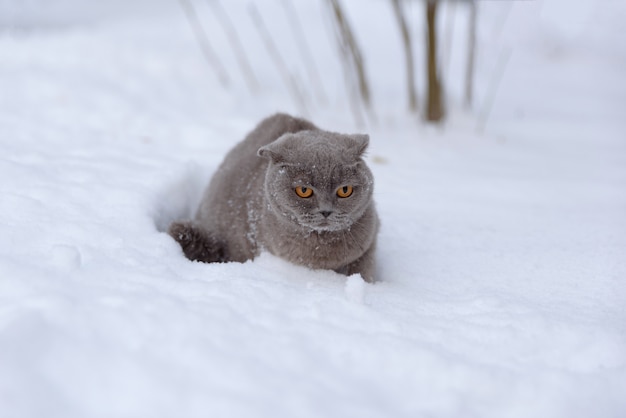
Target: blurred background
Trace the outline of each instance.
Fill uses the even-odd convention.
[[[446,124],[469,117],[471,131],[483,131],[490,122],[522,121],[529,117],[573,123],[614,124],[624,112],[624,84],[620,77],[626,53],[622,34],[615,31],[624,11],[612,7],[618,1],[595,2],[586,0],[496,1],[295,1],[144,0],[99,2],[94,0],[1,0],[0,5],[0,28],[3,41],[2,64],[3,109],[12,108],[18,118],[22,111],[56,113],[55,118],[72,118],[72,110],[88,100],[105,125],[141,130],[152,136],[158,128],[150,115],[185,119],[180,110],[197,109],[210,116],[252,113],[255,117],[279,110],[364,128],[408,122]],[[81,92],[92,89],[99,97],[84,98]]]

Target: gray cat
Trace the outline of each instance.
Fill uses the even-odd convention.
[[[368,135],[344,135],[321,130],[308,121],[283,114],[277,114],[264,120],[240,143],[228,153],[209,184],[194,220],[172,223],[168,233],[178,242],[189,259],[205,262],[245,261],[256,257],[263,249],[293,263],[316,269],[330,269],[346,275],[358,273],[367,281],[374,281],[374,252],[379,223],[372,197],[374,176],[361,158],[369,143]]]

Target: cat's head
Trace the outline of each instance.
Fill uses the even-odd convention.
[[[285,134],[273,142],[259,149],[258,155],[270,160],[265,179],[265,194],[271,209],[283,221],[292,223],[311,230],[322,231],[336,231],[348,228],[363,215],[371,202],[373,190],[373,175],[362,158],[369,142],[368,135],[346,135],[316,130]]]

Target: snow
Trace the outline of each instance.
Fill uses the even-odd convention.
[[[362,39],[374,93],[376,123],[357,127],[348,103],[326,10],[320,2],[297,2],[297,11],[312,45],[329,101],[323,105],[308,91],[308,114],[321,128],[371,134],[368,161],[376,179],[375,197],[382,223],[378,244],[378,283],[295,266],[268,254],[245,264],[200,264],[186,260],[177,244],[163,232],[171,220],[190,217],[208,180],[226,152],[262,118],[276,111],[300,112],[258,38],[243,1],[222,2],[240,32],[260,82],[259,92],[250,94],[220,25],[206,25],[212,44],[231,73],[231,86],[224,90],[203,58],[177,2],[106,2],[67,0],[55,3],[33,0],[25,2],[0,1],[0,413],[1,417],[168,417],[172,416],[285,417],[474,417],[622,417],[626,412],[626,256],[626,83],[626,51],[621,29],[626,7],[621,2],[563,1],[481,3],[475,111],[461,111],[464,9],[457,4],[453,47],[447,71],[450,117],[443,127],[427,127],[404,111],[401,51],[389,6],[384,2],[346,2],[358,39]],[[308,80],[279,1],[258,7],[301,84]],[[477,121],[504,50],[511,52],[482,132]],[[208,22],[213,18],[209,8],[193,2]],[[421,11],[411,5],[410,16],[421,23]]]

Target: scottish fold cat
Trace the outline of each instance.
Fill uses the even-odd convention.
[[[374,281],[374,253],[379,222],[372,197],[374,184],[373,175],[362,158],[369,141],[368,135],[346,135],[321,130],[308,121],[283,114],[277,114],[264,120],[241,142],[229,152],[208,185],[194,220],[172,223],[168,233],[178,242],[189,259],[205,262],[247,261],[265,250],[293,263],[316,269],[330,269],[346,275],[358,273],[367,281]]]

